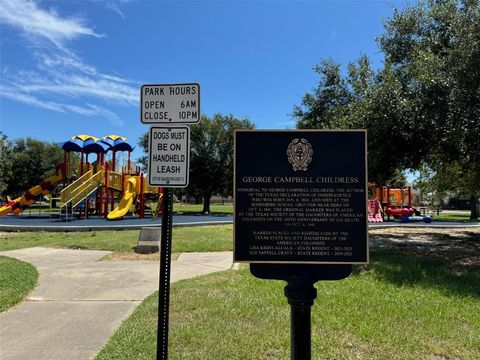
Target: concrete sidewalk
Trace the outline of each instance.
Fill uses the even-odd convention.
[[[158,289],[159,262],[153,261],[98,261],[109,251],[93,251],[41,248],[28,248],[19,250],[0,252],[0,255],[10,256],[33,264],[39,272],[39,282],[37,287],[23,303],[12,309],[0,314],[0,360],[19,360],[92,359],[107,341],[122,322],[145,297]],[[232,268],[232,252],[220,252],[218,253],[185,253],[172,263],[171,282]]]

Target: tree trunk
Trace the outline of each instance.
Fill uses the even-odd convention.
[[[477,198],[475,195],[471,195],[470,200],[470,208],[471,212],[470,217],[471,220],[477,220],[479,216],[477,205]]]
[[[209,194],[203,197],[203,207],[202,214],[210,214],[210,202],[211,194]]]

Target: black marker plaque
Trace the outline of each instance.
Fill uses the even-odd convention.
[[[235,173],[234,260],[238,262],[261,263],[350,264],[368,262],[367,206],[366,149],[366,130],[293,130],[283,131],[239,130],[235,132]]]

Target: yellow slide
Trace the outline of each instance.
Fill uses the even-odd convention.
[[[52,188],[64,179],[61,175],[55,175],[46,179],[39,185],[33,187],[24,193],[24,195],[10,202],[6,205],[0,208],[0,217],[10,213],[18,214],[22,212],[24,207],[32,205],[35,201],[36,197],[41,194],[46,196]]]
[[[126,180],[126,190],[125,190],[121,200],[117,207],[113,211],[109,213],[107,217],[109,220],[113,220],[120,219],[127,214],[135,199],[137,195],[136,190],[137,180],[135,177],[131,177]]]

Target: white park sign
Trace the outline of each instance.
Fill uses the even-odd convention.
[[[148,162],[149,173],[148,182],[150,186],[156,186],[174,188],[179,188],[186,187],[189,182],[189,170],[190,134],[188,126],[168,126],[163,127],[151,127],[149,135],[149,164]]]
[[[183,188],[189,185],[190,131],[189,126],[180,124],[198,123],[200,119],[200,86],[196,83],[184,83],[180,84],[167,84],[145,85],[141,86],[141,99],[140,111],[141,123],[155,125],[150,128],[149,139],[148,182],[151,187],[164,187],[162,210],[162,228],[160,246],[160,262],[158,308],[157,344],[157,359],[168,360],[168,328],[171,256],[173,193],[171,188]]]
[[[161,84],[143,85],[141,88],[141,122],[145,124],[154,124],[197,123],[200,119],[200,86],[196,83],[187,83],[185,84]]]

